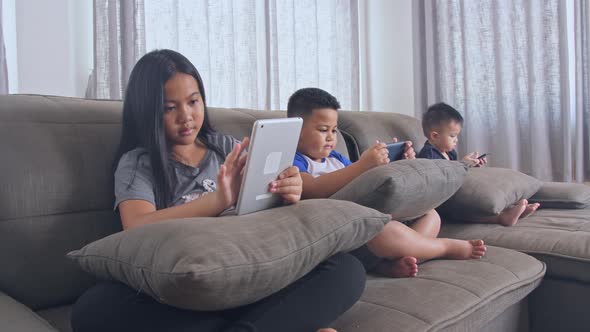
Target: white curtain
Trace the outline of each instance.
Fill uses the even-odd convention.
[[[585,51],[580,48],[577,65],[587,69],[574,72],[584,76],[578,77],[580,92],[574,96],[571,57],[576,48],[568,40],[572,19],[568,12],[568,1],[552,0],[506,0],[484,1],[450,0],[426,0],[417,5],[423,31],[422,76],[424,90],[421,109],[433,102],[444,101],[454,106],[463,114],[465,121],[459,144],[460,155],[474,150],[491,153],[489,165],[516,169],[544,180],[567,181],[584,181],[583,169],[588,170],[588,45],[587,36],[588,16],[586,11],[585,21],[577,24],[586,28]],[[577,10],[587,5],[587,1],[583,4],[575,0]],[[572,34],[578,44],[584,35]],[[584,84],[587,102],[584,106]]]
[[[7,62],[5,45],[4,41],[2,13],[2,1],[0,0],[0,94],[8,94],[9,91],[8,78]]]
[[[259,109],[286,109],[288,97],[298,88],[313,86],[323,88],[335,95],[341,102],[343,108],[358,109],[359,80],[358,75],[358,5],[356,0],[178,0],[172,1],[134,0],[134,12],[129,16],[135,19],[126,21],[122,11],[107,8],[113,1],[95,1],[95,27],[96,58],[105,75],[95,77],[98,91],[110,91],[110,98],[119,98],[113,92],[121,90],[128,74],[116,63],[132,64],[146,51],[164,48],[176,50],[188,57],[201,73],[205,85],[209,106],[236,107]],[[114,28],[126,22],[132,25],[126,29]],[[124,58],[121,53],[132,46]],[[107,49],[101,49],[98,45],[107,45]],[[118,43],[117,37],[127,39]],[[139,17],[144,10],[143,20]]]
[[[145,52],[144,21],[143,0],[94,0],[94,67],[88,85],[86,98],[111,99],[121,99],[130,73],[135,63]]]
[[[328,91],[338,98],[344,109],[359,110],[359,55],[358,32],[358,1],[342,0],[269,0],[268,5],[269,9],[269,24],[268,41],[271,66],[267,69],[270,82],[270,108],[286,109],[287,101],[290,95],[297,89],[305,87],[318,87]]]
[[[575,176],[576,179],[590,179],[590,0],[583,0],[581,1],[575,1],[574,15],[575,19],[575,105],[575,133],[574,137],[575,141],[574,147],[576,156],[578,156],[578,161],[574,164]]]

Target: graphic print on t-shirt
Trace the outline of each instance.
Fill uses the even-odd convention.
[[[195,192],[188,194],[182,196],[183,203],[187,203],[192,201],[205,195],[216,190],[216,183],[214,180],[208,179],[204,179],[202,182],[202,186],[207,191],[201,192]]]

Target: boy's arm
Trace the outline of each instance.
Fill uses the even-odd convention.
[[[315,178],[308,173],[302,171],[301,176],[303,183],[302,199],[317,198],[327,198],[335,193],[351,181],[368,170],[381,165],[389,163],[388,151],[384,143],[378,142],[362,154],[358,161],[353,163],[346,167],[339,170],[324,174]]]
[[[462,159],[471,163],[473,167],[479,167],[484,165],[488,161],[484,159],[486,158],[479,159],[476,157],[480,155],[479,154],[476,150],[476,152],[472,152],[464,156]]]
[[[373,167],[367,167],[360,160],[344,168],[316,177],[315,177],[305,172],[301,172],[301,176],[303,183],[302,199],[319,198],[327,198],[335,193],[355,178]]]

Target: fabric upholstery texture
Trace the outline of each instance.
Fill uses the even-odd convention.
[[[335,322],[334,329],[350,332],[373,331],[378,332],[393,331],[439,331],[454,326],[451,330],[462,331],[476,331],[511,305],[517,303],[539,284],[545,272],[544,264],[527,255],[502,248],[489,247],[486,256],[480,260],[434,260],[421,264],[419,275],[415,278],[406,278],[396,279],[380,277],[372,277],[367,282],[367,287],[359,302]]]
[[[4,293],[0,292],[0,311],[2,318],[0,325],[3,331],[18,332],[58,332],[49,323],[32,311],[26,306],[16,301]]]
[[[356,161],[362,152],[374,145],[376,140],[383,142],[391,142],[393,137],[397,137],[399,141],[404,141],[408,140],[412,141],[415,151],[418,152],[422,147],[426,139],[422,133],[421,124],[419,120],[413,117],[401,114],[397,114],[386,112],[353,112],[339,111],[338,127],[353,144],[349,144],[352,161]]]
[[[515,226],[505,227],[500,225],[480,224],[472,224],[468,226],[464,224],[446,224],[442,227],[440,236],[462,239],[481,238],[489,245],[499,246],[516,250],[530,254],[547,264],[547,276],[586,283],[590,283],[590,215],[586,209],[574,210],[540,209],[532,215],[517,222]]]
[[[0,261],[2,265],[0,276],[0,289],[18,301],[35,310],[70,303],[95,281],[65,257],[66,253],[94,240],[120,230],[120,225],[112,212],[113,186],[111,165],[118,142],[120,127],[119,122],[121,103],[114,101],[90,101],[71,98],[44,96],[3,96],[0,106],[0,145],[2,184],[0,188]]]
[[[470,168],[470,169],[461,188],[447,201],[438,209],[441,215],[450,219],[463,220],[468,220],[473,217],[478,217],[498,215],[507,207],[511,206],[521,199],[527,199],[533,195],[541,187],[542,182],[525,174],[509,169],[489,167]]]
[[[112,209],[112,175],[111,164],[119,137],[122,101],[93,100],[37,95],[0,95],[0,153],[3,161],[0,166],[3,175],[0,193],[0,290],[9,296],[0,296],[0,331],[20,331],[9,325],[23,317],[24,331],[35,331],[35,325],[43,331],[53,331],[39,316],[44,318],[59,331],[69,332],[70,304],[96,280],[65,257],[66,253],[120,230],[121,226]],[[507,292],[490,301],[477,290],[481,303],[470,297],[465,302],[477,307],[470,311],[455,305],[455,301],[463,303],[458,297],[472,291],[472,286],[478,278],[485,281],[484,289],[508,287],[503,277],[491,280],[481,273],[499,274],[488,269],[489,261],[498,252],[492,246],[487,257],[477,261],[435,261],[422,263],[418,279],[370,279],[364,298],[340,318],[335,325],[341,331],[486,331],[497,322],[499,316],[482,328],[486,321],[518,298],[515,292]],[[530,253],[547,265],[547,274],[541,286],[521,302],[529,302],[531,327],[535,331],[586,331],[590,323],[585,310],[590,293],[590,241],[588,237],[590,209],[573,210],[542,209],[511,227],[475,224],[443,224],[441,236],[463,238],[483,238],[490,246],[497,245]],[[424,139],[418,119],[398,114],[342,111],[339,117],[339,128],[347,141],[340,139],[338,151],[345,154],[347,146],[352,160],[377,140],[387,141],[394,135],[403,140],[412,139],[418,151]],[[216,129],[239,138],[249,134],[255,119],[267,117],[285,117],[283,112],[211,108],[209,114]],[[517,256],[502,256],[499,260],[507,264]],[[525,294],[533,288],[524,286],[520,290]],[[516,258],[516,264],[529,265]],[[426,307],[424,315],[420,306]]]
[[[180,308],[198,310],[217,310],[230,308],[255,302],[281,289],[304,275],[322,261],[336,253],[350,251],[362,245],[375,236],[389,220],[389,216],[353,203],[333,200],[306,200],[293,205],[263,211],[247,215],[210,218],[191,218],[174,220],[146,225],[118,233],[90,244],[67,255],[79,263],[83,269],[103,279],[116,279],[163,302]]]
[[[449,198],[461,187],[467,170],[465,165],[459,162],[442,160],[415,159],[417,160],[401,160],[371,169],[355,179],[329,198],[352,201],[365,206],[374,208],[384,213],[391,214],[393,219],[401,221],[411,220],[423,215],[428,211],[438,206]]]
[[[590,186],[576,183],[544,182],[541,187],[528,201],[532,203],[536,202],[540,204],[541,208],[570,209],[580,209],[588,207],[590,204]]]

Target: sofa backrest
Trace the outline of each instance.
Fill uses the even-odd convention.
[[[374,144],[376,140],[383,142],[391,142],[393,137],[397,137],[399,141],[404,141],[409,140],[413,142],[414,148],[417,154],[423,146],[426,140],[422,132],[421,122],[416,118],[402,114],[385,112],[353,112],[341,111],[339,114],[339,121],[338,125],[340,130],[347,140],[348,150],[351,160],[356,161],[359,155]]]
[[[34,309],[39,309],[72,302],[82,291],[92,284],[93,280],[64,256],[69,251],[79,248],[89,242],[120,230],[120,224],[113,214],[113,185],[111,167],[119,137],[121,102],[112,101],[87,101],[78,99],[44,96],[0,96],[0,172],[1,176],[0,197],[0,290]]]

